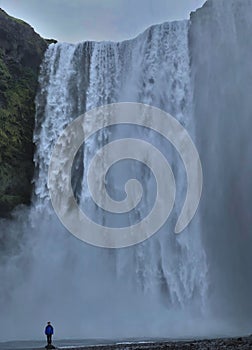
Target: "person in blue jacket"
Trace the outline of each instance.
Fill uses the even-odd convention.
[[[47,325],[45,329],[45,333],[47,337],[47,341],[48,345],[51,345],[52,341],[52,336],[54,332],[53,326],[52,326],[50,322],[47,322]]]

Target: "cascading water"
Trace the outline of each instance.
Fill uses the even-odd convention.
[[[252,102],[250,93],[252,72],[251,60],[252,44],[250,38],[252,34],[252,23],[251,18],[252,4],[251,0],[210,0],[191,17],[190,36],[190,47],[192,74],[192,83],[194,87],[194,115],[197,145],[200,153],[204,175],[204,184],[200,209],[200,215],[202,223],[202,236],[210,265],[209,274],[209,283],[214,286],[211,292],[211,311],[218,320],[217,324],[228,332],[232,324],[233,329],[240,329],[244,332],[251,333],[252,311],[251,295],[252,291],[251,226],[252,228],[251,213],[252,200],[251,163],[252,146],[251,139],[251,118]]]
[[[89,246],[67,234],[51,208],[47,183],[48,167],[53,146],[67,124],[84,112],[105,104],[122,101],[142,102],[158,107],[173,114],[179,121],[192,130],[189,57],[188,46],[188,23],[185,21],[151,27],[134,40],[118,43],[86,43],[74,45],[66,44],[51,45],[47,51],[41,70],[40,87],[37,98],[37,120],[34,138],[37,148],[35,159],[37,170],[35,178],[35,195],[27,226],[31,225],[21,260],[28,256],[31,261],[25,284],[19,287],[17,294],[24,293],[28,287],[33,289],[28,313],[35,312],[43,320],[49,316],[60,325],[62,336],[95,337],[146,336],[162,336],[180,335],[173,319],[181,319],[189,309],[199,313],[205,296],[206,264],[205,257],[200,241],[200,234],[197,222],[179,238],[174,233],[174,222],[169,221],[157,235],[142,244],[129,248],[109,251]],[[84,180],[89,161],[95,151],[113,138],[140,137],[152,143],[168,157],[178,181],[177,203],[173,214],[175,219],[181,209],[185,193],[185,175],[179,157],[169,144],[159,139],[155,133],[142,128],[122,128],[118,126],[88,140],[78,155],[73,169],[73,180],[80,205],[84,206],[89,197]],[[132,162],[119,166],[111,172],[111,186],[116,190],[120,185],[117,175],[123,172],[126,180],[135,177],[141,181],[146,196],[142,208],[138,208],[130,218],[121,218],[121,223],[128,224],[141,219],[151,208],[154,186],[147,169]],[[106,220],[106,215],[98,210],[97,221]],[[156,321],[149,322],[143,321],[149,312]],[[69,319],[76,330],[75,334],[68,325]],[[114,326],[112,331],[105,325],[109,321]],[[45,306],[38,301],[46,297]],[[15,295],[16,300],[20,300],[20,295]],[[169,324],[169,333],[165,331]]]
[[[234,331],[215,323],[215,318],[210,311],[216,300],[221,301],[221,290],[211,300],[208,285],[213,286],[216,275],[208,266],[212,266],[209,256],[213,257],[210,234],[205,238],[205,250],[201,239],[202,230],[206,230],[211,218],[205,221],[207,201],[185,231],[178,236],[174,234],[174,226],[184,201],[186,188],[186,179],[182,161],[174,148],[152,130],[140,127],[120,126],[106,128],[89,139],[77,153],[72,172],[72,185],[80,206],[96,221],[114,226],[128,225],[142,219],[151,209],[155,187],[152,174],[146,167],[133,161],[119,162],[108,174],[108,188],[115,199],[121,200],[123,185],[131,178],[137,178],[143,186],[143,203],[130,216],[106,216],[103,211],[94,207],[86,185],[86,170],[91,159],[97,150],[113,140],[128,137],[140,138],[151,143],[163,153],[169,162],[175,175],[177,188],[176,203],[168,221],[159,232],[143,243],[123,249],[103,249],[85,244],[69,234],[59,221],[51,206],[47,184],[48,167],[54,144],[66,126],[81,114],[96,107],[117,102],[140,102],[160,108],[174,116],[189,132],[200,148],[204,166],[207,170],[209,157],[205,154],[196,120],[204,131],[200,118],[205,102],[204,95],[198,104],[197,98],[202,94],[200,79],[204,74],[198,75],[196,65],[201,63],[197,38],[201,36],[201,26],[196,13],[192,18],[192,23],[187,21],[168,23],[151,27],[135,39],[119,43],[103,42],[99,43],[89,42],[74,45],[62,43],[49,45],[42,65],[36,102],[37,111],[34,138],[36,144],[33,207],[29,209],[19,209],[16,214],[16,222],[0,222],[2,232],[8,232],[10,239],[6,245],[0,272],[1,280],[7,281],[0,287],[1,322],[2,338],[30,338],[32,329],[33,337],[39,338],[46,319],[51,319],[56,326],[58,338],[96,338],[103,337],[112,339],[132,337],[180,337],[221,334]],[[210,58],[203,57],[208,70],[215,67]],[[9,333],[9,329],[15,329],[15,335]],[[193,74],[191,79],[190,58]],[[204,130],[205,140],[209,136]],[[29,320],[29,330],[25,325]],[[209,1],[211,7],[215,1]]]

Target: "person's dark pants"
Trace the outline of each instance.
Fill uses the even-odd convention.
[[[48,345],[51,345],[52,339],[52,335],[50,334],[51,335],[47,335],[47,341]]]

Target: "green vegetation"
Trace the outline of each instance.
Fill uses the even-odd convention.
[[[19,24],[26,25],[27,27],[28,24],[22,20],[11,16],[9,16],[11,19]]]
[[[1,103],[0,114],[0,208],[0,214],[8,212],[12,209],[19,203],[25,203],[29,202],[31,187],[30,181],[32,176],[33,163],[32,165],[33,150],[32,139],[34,124],[34,117],[35,113],[34,100],[37,83],[37,78],[36,73],[29,68],[15,65],[14,62],[9,62],[8,67],[5,62],[3,53],[0,50],[0,99]]]
[[[8,216],[13,208],[20,203],[29,204],[32,190],[31,182],[33,175],[34,168],[33,159],[34,150],[33,139],[33,133],[35,117],[35,107],[34,102],[37,86],[39,67],[48,43],[42,38],[26,23],[9,15],[0,9],[0,216]]]

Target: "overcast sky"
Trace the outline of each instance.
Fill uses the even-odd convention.
[[[162,22],[189,18],[190,12],[202,6],[205,0],[0,0],[0,7],[12,16],[23,19],[31,25],[42,36],[46,38],[54,38],[60,41],[72,42],[76,42],[88,40],[111,40],[116,41],[131,38],[141,32],[150,25]]]

